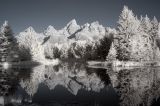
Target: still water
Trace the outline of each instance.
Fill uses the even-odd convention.
[[[160,67],[146,67],[125,69],[113,68],[104,69],[100,68],[89,68],[84,64],[76,62],[71,63],[65,62],[55,66],[47,66],[41,65],[33,67],[17,67],[11,68],[7,70],[0,68],[0,106],[138,106],[153,106],[160,105]]]

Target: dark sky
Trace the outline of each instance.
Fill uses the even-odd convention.
[[[153,16],[156,16],[159,21],[160,19],[160,0],[0,0],[0,24],[2,24],[4,20],[8,20],[14,32],[17,33],[24,30],[25,29],[30,26],[33,26],[37,32],[42,32],[48,25],[52,25],[57,29],[59,29],[63,27],[71,20],[75,18],[77,21],[77,23],[81,25],[87,22],[99,21],[99,23],[105,26],[108,26],[115,27],[120,13],[123,8],[124,5],[126,5],[131,9],[132,9],[135,14],[139,16],[142,14],[143,15],[148,14],[149,17],[153,18]]]

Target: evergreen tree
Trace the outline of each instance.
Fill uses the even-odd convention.
[[[158,38],[160,38],[160,22],[158,25]]]
[[[157,52],[158,54],[157,48],[158,50],[157,45],[156,39],[158,38],[158,25],[159,25],[158,21],[156,17],[155,16],[151,22],[152,26],[150,35],[151,35],[152,42],[151,42],[154,55],[153,53],[153,59],[157,59],[157,54],[158,56]]]
[[[150,33],[152,26],[151,22],[147,15],[144,17],[141,16],[141,26],[143,31],[148,34],[149,33]]]
[[[150,20],[147,15],[144,17],[141,16],[140,25],[139,32],[135,38],[135,40],[138,39],[137,44],[137,46],[135,46],[135,51],[136,51],[134,55],[137,61],[148,61],[153,60],[153,52],[151,42],[151,38],[150,33],[152,25]]]
[[[116,45],[118,56],[116,57],[120,60],[124,60],[125,61],[130,60],[132,59],[131,54],[133,50],[132,46],[134,42],[135,43],[137,43],[133,41],[132,37],[136,35],[139,31],[140,22],[139,21],[135,16],[132,11],[127,8],[129,7],[124,6],[124,8],[119,18],[117,30],[118,33],[116,37],[118,39],[115,44],[116,44]]]
[[[159,22],[158,29],[158,34],[157,32],[158,36],[156,40],[156,43],[159,49],[160,49],[160,24]]]
[[[127,8],[129,7],[124,6],[124,8],[119,18],[117,29],[117,33],[115,37],[114,35],[114,40],[110,49],[109,55],[108,54],[107,60],[110,60],[110,57],[115,57],[119,60],[128,61],[128,60],[139,61],[147,61],[154,60],[158,54],[157,54],[158,52],[157,47],[156,40],[158,33],[158,22],[156,18],[154,18],[151,22],[147,15],[145,16],[147,17],[141,17],[141,20],[140,20],[134,15],[132,11]],[[116,55],[112,56],[110,53],[110,52],[114,51],[114,53],[116,48]]]
[[[151,36],[154,38],[158,36],[158,25],[159,25],[158,21],[156,17],[155,16],[151,22],[152,26],[151,31]]]
[[[117,56],[117,51],[114,44],[113,43],[115,42],[112,42],[108,55],[106,58],[106,61],[112,61],[116,60]]]
[[[3,62],[10,62],[17,61],[18,57],[17,52],[16,54],[15,50],[17,46],[16,43],[16,39],[14,38],[12,30],[8,23],[8,21],[5,21],[1,28],[0,33],[0,61]]]

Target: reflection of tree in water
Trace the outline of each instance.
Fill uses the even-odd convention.
[[[13,92],[17,84],[17,80],[16,75],[11,69],[7,70],[3,69],[0,69],[0,96],[6,96]]]
[[[94,72],[101,80],[101,81],[105,83],[105,85],[111,84],[110,83],[110,79],[108,74],[106,74],[106,69],[98,68],[88,68],[86,64],[84,63],[86,62],[81,61],[83,62],[74,62],[70,61],[72,62],[66,62],[56,66],[59,66],[57,67],[61,66],[62,67],[66,65],[67,66],[67,70],[75,72],[76,75],[77,70],[79,72],[80,71],[84,71],[88,74],[86,75],[92,75]],[[54,66],[54,67],[58,68],[55,66]]]
[[[8,103],[18,101],[15,99],[19,99],[14,96],[16,96],[15,93],[16,92],[18,88],[19,82],[22,79],[24,79],[30,76],[29,69],[25,70],[27,69],[25,68],[26,69],[18,67],[15,68],[15,67],[8,69],[7,70],[2,68],[0,70],[0,96],[1,102],[0,100],[0,105],[7,105]]]
[[[66,65],[67,63],[67,69],[68,71],[72,71],[75,75],[81,72],[85,72],[86,77],[89,76],[87,77],[95,75],[96,77],[96,78],[100,79],[100,83],[101,81],[106,87],[109,83],[110,85],[110,79],[108,74],[106,74],[106,69],[98,68],[88,68],[86,65],[86,64],[78,62],[73,64],[74,63],[68,63],[67,61]]]
[[[20,84],[22,87],[29,95],[34,96],[38,89],[38,87],[40,83],[45,83],[43,84],[47,85],[50,90],[54,90],[57,85],[61,85],[66,88],[67,88],[68,91],[75,95],[77,95],[78,91],[81,89],[83,89],[89,91],[100,92],[100,90],[110,83],[109,78],[110,77],[106,75],[106,70],[102,69],[90,69],[85,66],[87,65],[78,62],[74,62],[74,64],[71,62],[65,62],[56,66],[40,66],[33,68],[31,75],[31,78],[30,78],[26,80],[21,80]]]
[[[91,69],[93,68],[88,68],[86,67],[87,70],[86,70],[88,74],[95,73],[96,73],[96,75],[100,78],[103,83],[104,81],[104,83],[107,87],[111,82],[110,83],[110,78],[108,74],[106,74],[106,69],[99,68],[93,69],[95,68]]]
[[[78,91],[82,92],[83,91],[88,92],[89,95],[92,91],[92,93],[97,94],[102,91],[103,92],[105,88],[108,84],[110,84],[109,76],[106,74],[106,70],[102,69],[95,69],[87,68],[85,64],[79,63],[75,63],[73,64],[67,62],[54,66],[46,66],[42,65],[35,67],[31,68],[15,67],[9,70],[3,72],[8,72],[4,75],[0,74],[0,75],[5,76],[7,77],[10,82],[8,85],[12,88],[14,88],[15,89],[11,92],[13,93],[7,91],[8,95],[3,95],[3,99],[5,100],[5,104],[11,104],[16,105],[26,103],[32,103],[34,96],[38,91],[40,84],[44,84],[46,86],[51,90],[53,90],[58,86],[62,86],[65,90],[66,88],[67,92],[74,96],[77,95]]]
[[[20,85],[25,92],[31,97],[33,103],[38,103],[34,101],[36,97],[36,95],[40,95],[39,92],[39,91],[41,88],[42,90],[41,85],[46,86],[48,90],[53,92],[53,91],[57,89],[58,86],[60,86],[71,95],[75,97],[77,96],[77,97],[81,96],[79,94],[83,92],[87,92],[85,94],[91,95],[92,94],[98,95],[103,92],[107,92],[107,90],[106,88],[108,84],[110,84],[109,76],[106,74],[106,70],[104,69],[95,69],[87,68],[85,64],[79,63],[80,62],[72,64],[68,62],[64,62],[64,63],[56,65],[57,66],[47,66],[41,65],[33,68],[31,75],[32,76],[27,79],[24,79],[20,81]],[[65,101],[68,102],[70,101]]]
[[[135,106],[140,105],[145,106],[149,106],[154,102],[152,101],[159,97],[160,93],[160,72],[158,68],[142,68],[140,69],[122,70],[117,73],[114,73],[113,71],[111,78],[111,82],[113,82],[113,85],[117,91],[120,97],[121,102],[120,103],[121,106]],[[117,82],[116,84],[114,83]]]

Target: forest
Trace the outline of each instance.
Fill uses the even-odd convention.
[[[17,35],[14,35],[11,27],[8,23],[8,21],[5,21],[0,30],[0,62],[10,62],[33,61],[40,62],[42,63],[47,61],[56,59],[61,60],[69,60],[71,59],[88,61],[92,60],[99,61],[134,61],[138,62],[147,61],[160,61],[160,53],[159,49],[160,45],[160,24],[156,18],[150,19],[147,15],[145,16],[137,16],[125,5],[119,17],[116,28],[105,27],[100,25],[98,21],[91,23],[87,23],[83,25],[78,25],[75,19],[71,20],[63,29],[57,30],[52,26],[50,24],[46,30],[41,33],[37,33],[31,26],[25,30]]]

